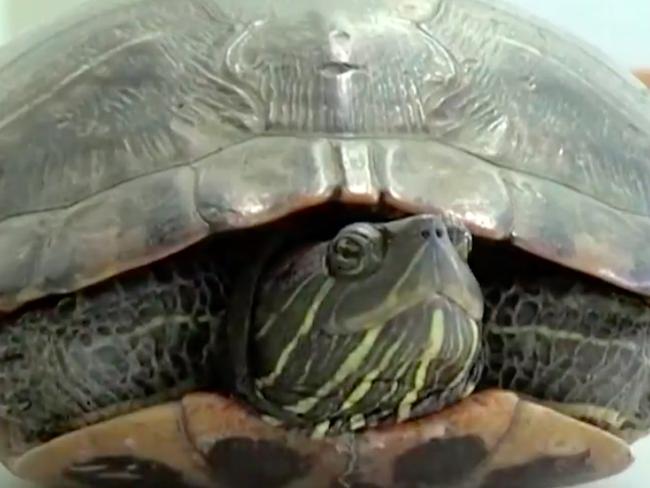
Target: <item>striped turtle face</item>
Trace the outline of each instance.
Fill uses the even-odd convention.
[[[480,341],[476,322],[482,316],[482,298],[479,286],[461,255],[466,254],[470,234],[454,232],[456,245],[450,240],[445,221],[438,217],[425,215],[378,224],[356,223],[343,228],[332,240],[291,252],[264,274],[258,290],[251,328],[250,373],[253,377],[254,395],[272,408],[275,418],[317,428],[320,433],[331,430],[353,430],[367,425],[369,421],[395,414],[401,419],[453,402],[470,390],[477,372],[476,360]]]

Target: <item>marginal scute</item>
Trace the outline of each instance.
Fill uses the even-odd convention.
[[[650,292],[650,258],[642,251],[650,234],[650,219],[646,216],[622,212],[592,198],[550,181],[512,172],[504,172],[504,179],[510,191],[514,210],[513,240],[514,244],[536,255],[580,271],[586,272],[630,290],[646,295]]]
[[[369,141],[368,145],[376,156],[375,170],[377,179],[390,204],[410,212],[447,212],[460,218],[474,234],[495,239],[504,239],[510,236],[513,224],[513,209],[508,190],[497,169],[484,161],[455,148],[432,141],[396,140]]]
[[[160,259],[201,239],[209,232],[208,226],[197,213],[194,194],[194,174],[190,168],[180,168],[148,176],[142,181],[129,182],[109,192],[101,193],[68,209],[22,216],[0,222],[0,252],[15,259],[0,259],[0,310],[10,310],[23,302],[49,294],[67,292],[92,284],[126,270]]]
[[[373,144],[373,141],[361,138],[353,140],[333,140],[332,145],[335,157],[340,166],[344,180],[341,190],[340,198],[351,203],[379,204],[381,190],[383,189],[377,180],[377,163],[383,161],[384,154],[375,152],[380,144]]]
[[[197,205],[201,216],[216,230],[248,227],[276,219],[296,210],[328,201],[342,184],[343,175],[336,164],[332,145],[327,139],[319,140],[285,137],[269,137],[255,139],[207,157],[195,163],[193,167],[197,174]]]

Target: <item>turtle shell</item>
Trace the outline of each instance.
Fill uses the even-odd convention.
[[[8,311],[45,295],[71,291],[171,254],[215,232],[258,225],[307,207],[334,200],[372,205],[383,203],[410,212],[445,210],[463,220],[475,235],[506,240],[535,254],[643,294],[649,293],[650,257],[643,251],[650,231],[650,136],[650,94],[635,77],[608,64],[600,53],[509,6],[481,0],[320,1],[158,0],[114,0],[86,6],[78,14],[11,43],[0,56],[0,310]]]
[[[387,207],[410,213],[447,211],[462,220],[476,236],[512,242],[527,251],[642,294],[650,292],[650,258],[643,252],[650,229],[650,177],[646,155],[650,154],[650,95],[638,80],[605,62],[602,54],[505,4],[476,0],[264,1],[216,0],[111,0],[82,7],[76,14],[14,41],[0,53],[0,312],[8,312],[42,296],[73,291],[175,253],[213,233],[256,226],[329,201]],[[628,446],[612,436],[504,391],[478,393],[458,405],[420,421],[333,439],[306,439],[264,424],[242,406],[217,395],[199,394],[77,431],[26,452],[16,451],[6,435],[3,459],[17,475],[49,484],[65,480],[99,486],[145,486],[200,486],[216,479],[229,486],[404,486],[418,479],[492,487],[544,474],[560,483],[599,478],[623,469],[631,462]],[[242,459],[260,460],[252,470],[240,470]]]

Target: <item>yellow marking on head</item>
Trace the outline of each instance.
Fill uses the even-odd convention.
[[[365,376],[347,398],[339,411],[345,411],[349,410],[365,396],[371,388],[374,381],[387,367],[395,354],[401,343],[401,341],[395,341],[386,352],[378,365]]]
[[[395,377],[399,379],[392,381],[391,387],[389,391],[381,398],[380,402],[383,403],[389,398],[393,396],[399,387],[402,383],[401,378],[403,378],[411,364],[410,362],[403,362],[403,363],[396,372]]]
[[[314,357],[312,354],[308,360],[304,368],[304,372],[296,382],[296,385],[304,385],[307,378],[310,372],[312,365],[314,361]]]
[[[296,414],[304,414],[310,411],[320,400],[328,395],[350,375],[356,373],[361,367],[368,354],[372,349],[380,332],[380,328],[374,328],[366,332],[362,340],[352,352],[347,357],[343,363],[337,370],[333,378],[320,387],[314,396],[302,400],[292,406],[284,408]]]
[[[324,438],[328,431],[330,427],[330,421],[324,421],[316,426],[312,433],[312,438],[317,440],[320,439]]]
[[[293,303],[300,293],[312,280],[306,278],[298,287],[293,291],[285,303],[278,312],[272,313],[260,330],[256,333],[255,338],[257,340],[261,339],[269,332],[271,328],[274,324],[278,316],[287,310]]]
[[[273,417],[266,415],[262,415],[261,418],[264,422],[271,426],[275,427],[279,427],[283,425],[282,421],[274,417]]]
[[[472,334],[471,341],[471,348],[468,355],[462,363],[463,367],[452,381],[448,384],[448,389],[453,389],[467,377],[468,372],[475,363],[469,359],[475,358],[480,342],[479,333],[479,327],[474,320],[469,319],[468,322],[471,326],[470,329]],[[462,392],[467,395],[472,392],[467,392],[467,388]]]
[[[353,416],[352,416],[350,420],[350,430],[354,431],[359,430],[365,427],[366,426],[366,422],[365,417],[363,414],[357,414]]]
[[[255,382],[258,388],[263,388],[272,385],[280,375],[287,363],[291,354],[295,349],[300,339],[308,334],[312,329],[316,315],[320,306],[331,289],[335,281],[330,279],[325,281],[321,286],[306,314],[303,322],[296,335],[285,347],[277,361],[274,371],[265,377],[259,379]]]
[[[413,387],[404,397],[398,408],[397,421],[403,421],[409,419],[412,405],[418,400],[420,391],[424,388],[428,369],[432,361],[436,359],[442,348],[443,342],[445,338],[445,316],[441,309],[436,309],[432,316],[429,333],[428,347],[423,353],[416,371]]]

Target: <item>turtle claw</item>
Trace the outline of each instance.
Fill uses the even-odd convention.
[[[439,413],[413,421],[346,435],[317,440],[267,424],[238,403],[215,394],[192,394],[180,402],[144,410],[71,433],[6,462],[9,468],[18,475],[49,486],[61,486],[61,478],[90,487],[118,488],[162,486],[174,478],[176,488],[190,488],[206,486],[252,486],[322,488],[342,487],[407,488],[424,485],[457,488],[558,487],[600,479],[622,471],[632,462],[629,446],[616,437],[508,392],[495,390],[478,393]]]

